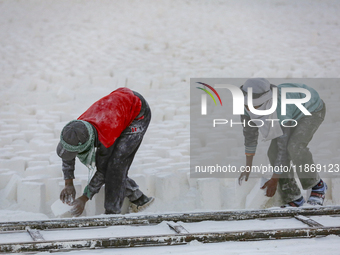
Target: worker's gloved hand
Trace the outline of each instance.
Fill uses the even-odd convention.
[[[64,203],[71,205],[75,198],[76,192],[74,187],[73,184],[71,185],[65,185],[65,188],[61,191],[60,196],[60,200]]]
[[[72,215],[76,217],[81,215],[83,213],[85,206],[86,203],[89,199],[84,195],[83,195],[78,198],[72,203],[73,207],[70,211]]]

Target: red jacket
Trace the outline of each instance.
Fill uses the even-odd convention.
[[[86,121],[92,124],[96,129],[98,134],[98,138],[101,143],[107,148],[113,145],[115,141],[120,135],[124,129],[130,125],[132,121],[136,118],[140,111],[142,103],[138,97],[134,95],[133,91],[127,88],[119,88],[108,95],[100,99],[96,102],[86,111],[77,119]]]

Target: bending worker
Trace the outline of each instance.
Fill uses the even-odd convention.
[[[245,138],[246,154],[246,169],[251,169],[253,160],[256,150],[259,130],[265,141],[271,141],[268,151],[269,163],[274,167],[290,166],[291,160],[296,167],[296,171],[303,190],[312,189],[311,194],[307,201],[311,205],[323,205],[327,188],[327,186],[320,177],[317,171],[310,171],[311,167],[314,163],[313,157],[310,151],[307,147],[313,136],[325,118],[326,106],[314,89],[303,84],[291,83],[285,83],[277,86],[270,84],[268,80],[261,78],[253,78],[247,80],[241,88],[245,96],[245,102],[248,103],[248,87],[252,88],[252,99],[254,109],[261,110],[270,110],[273,103],[273,88],[277,87],[277,109],[272,113],[264,116],[256,115],[250,111],[248,105],[245,105],[245,115],[241,115],[241,120],[246,122],[243,128],[243,133]],[[267,188],[266,194],[269,198],[275,195],[278,186],[284,205],[283,206],[299,207],[303,205],[305,201],[297,184],[294,177],[294,171],[284,172],[274,171],[271,179],[264,184],[263,189]],[[286,115],[281,114],[281,93],[283,88],[302,88],[308,90],[311,95],[310,101],[302,104],[312,115],[304,115],[302,111],[294,104],[286,104]],[[300,99],[306,96],[304,93],[291,92],[286,94],[286,99]],[[239,181],[248,180],[250,171],[241,173]],[[273,119],[280,120],[272,122],[265,119]],[[282,125],[282,120],[291,120]],[[255,124],[261,122],[262,126]]]
[[[139,190],[139,186],[133,180],[128,177],[128,171],[150,122],[151,118],[151,112],[147,102],[140,94],[127,88],[119,88],[96,102],[77,119],[70,122],[63,128],[57,148],[57,153],[62,159],[62,169],[65,181],[65,188],[61,191],[60,198],[63,202],[73,206],[71,212],[73,216],[77,216],[81,215],[85,207],[86,202],[99,192],[100,188],[105,184],[105,214],[119,214],[125,197],[129,199],[131,203],[132,211],[137,212],[143,209],[152,203],[154,199],[145,195]],[[76,193],[73,183],[76,157],[93,172],[96,166],[96,171],[86,187],[83,194],[75,200]]]

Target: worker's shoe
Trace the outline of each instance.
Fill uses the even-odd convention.
[[[311,194],[307,202],[308,203],[312,205],[320,205],[322,206],[324,202],[326,191],[327,193],[327,187],[326,183],[324,183],[321,179],[320,182],[312,188]]]
[[[131,213],[135,213],[140,212],[144,210],[148,207],[153,203],[154,199],[153,197],[148,197],[143,194],[141,197],[134,201],[131,201],[129,208],[129,212]]]
[[[292,201],[282,206],[281,207],[281,208],[292,207],[299,207],[303,205],[305,201],[302,195],[299,199]]]

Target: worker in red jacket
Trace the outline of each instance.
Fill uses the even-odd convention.
[[[104,205],[106,214],[117,214],[121,212],[121,208],[125,197],[128,197],[131,203],[131,211],[137,212],[142,210],[153,202],[154,199],[143,194],[136,183],[128,177],[128,170],[141,143],[151,119],[151,112],[148,104],[144,98],[138,93],[126,88],[119,88],[96,102],[77,119],[70,122],[63,128],[57,148],[57,155],[62,158],[62,169],[65,181],[65,188],[61,191],[60,198],[62,202],[73,205],[71,212],[73,216],[77,216],[81,215],[85,207],[86,202],[99,192],[100,188],[105,184],[105,203]],[[88,184],[84,190],[83,195],[75,199],[76,192],[73,184],[75,164],[76,157],[94,173]]]

